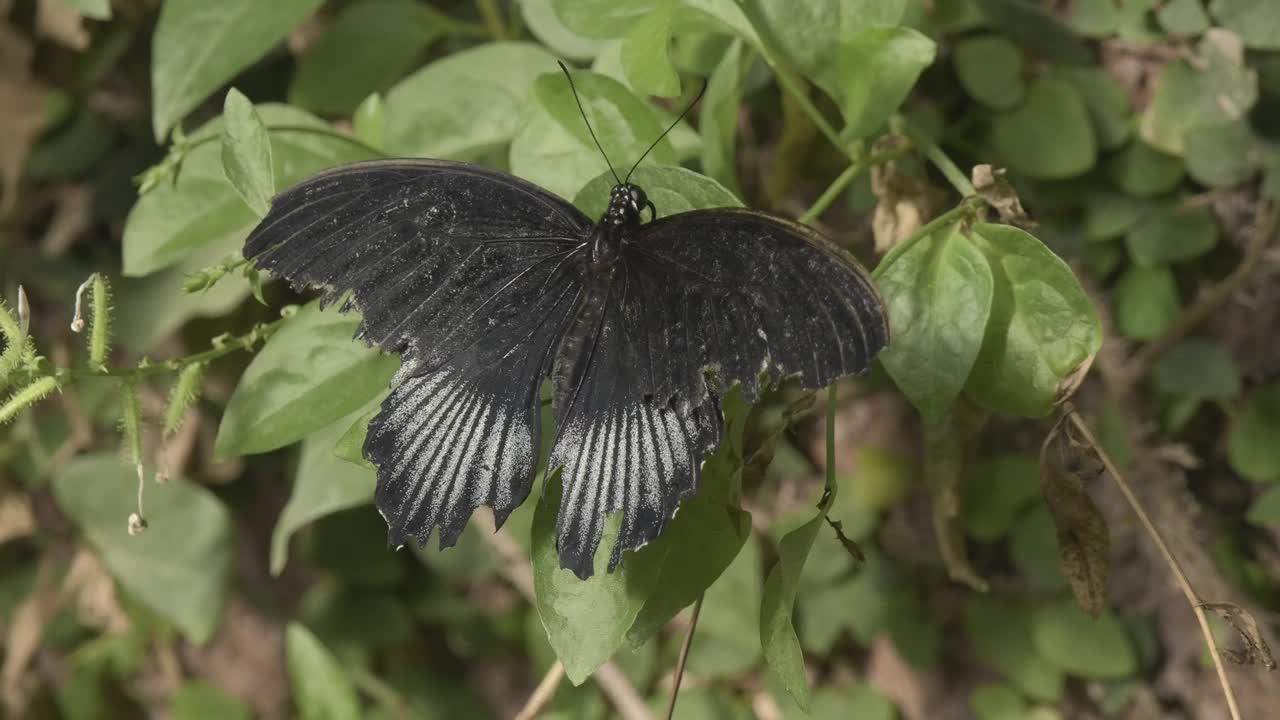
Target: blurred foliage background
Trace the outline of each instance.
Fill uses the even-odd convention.
[[[1268,651],[1280,605],[1280,272],[1272,205],[1280,195],[1280,5],[1272,0],[519,0],[224,0],[0,0],[0,292],[51,368],[85,368],[33,409],[8,403],[0,431],[0,693],[6,718],[513,718],[559,658],[575,683],[561,682],[543,713],[549,718],[663,717],[693,600],[713,578],[702,604],[675,717],[786,719],[808,717],[884,719],[1227,718],[1222,690],[1185,597],[1120,493],[1070,435],[1040,460],[1055,395],[1068,379],[1084,380],[1075,399],[1204,600],[1232,604],[1215,626],[1243,717],[1272,717],[1280,688]],[[896,350],[868,379],[841,385],[829,455],[821,401],[786,386],[733,417],[742,436],[708,465],[724,503],[693,507],[667,544],[704,584],[669,570],[646,601],[604,583],[579,592],[542,566],[533,498],[495,535],[477,518],[456,548],[388,551],[359,438],[397,363],[348,341],[356,324],[249,272],[234,255],[270,193],[334,164],[384,155],[458,158],[510,170],[599,213],[609,184],[554,60],[574,63],[591,120],[616,163],[633,161],[706,81],[707,94],[635,175],[664,213],[739,203],[810,221],[871,266],[904,237],[925,249],[876,270],[895,312],[933,319],[929,336],[895,323]],[[988,163],[1008,171],[980,189],[993,212],[1032,231],[970,229],[969,168]],[[798,579],[766,581],[793,530],[812,527]],[[129,534],[141,464],[174,480],[147,488],[145,533]],[[1029,361],[982,342],[1002,311],[1014,346],[1041,353]],[[112,289],[85,287],[89,343],[69,330],[81,284],[94,273]],[[812,516],[828,477],[841,489],[826,512],[858,550]],[[5,381],[19,395],[23,345],[6,338]],[[797,652],[784,656],[761,617],[782,617]],[[972,246],[1001,261],[998,274],[965,271]],[[261,129],[269,150],[258,169],[241,164]],[[1057,275],[1039,240],[1068,262],[1080,282]],[[180,376],[155,363],[208,352]],[[975,316],[965,293],[985,281],[987,310]],[[927,221],[950,210],[955,222],[920,234]],[[738,495],[749,516],[719,512]],[[1089,562],[1068,561],[1062,547],[1083,548]],[[1078,298],[1063,306],[1043,286]]]

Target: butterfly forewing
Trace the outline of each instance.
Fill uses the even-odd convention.
[[[578,299],[580,275],[575,258],[592,224],[566,201],[510,176],[470,165],[435,160],[358,163],[314,178],[282,194],[246,243],[245,256],[296,286],[321,286],[333,297],[347,293],[364,314],[359,333],[365,340],[403,356],[397,385],[370,426],[364,453],[378,465],[377,505],[388,523],[394,544],[410,536],[423,542],[439,527],[442,546],[452,545],[479,504],[491,505],[499,522],[529,494],[539,445],[539,387]]]

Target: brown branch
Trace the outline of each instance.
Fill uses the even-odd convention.
[[[1202,293],[1195,303],[1183,313],[1173,326],[1160,337],[1140,349],[1122,367],[1118,381],[1119,395],[1124,395],[1149,372],[1155,361],[1206,320],[1247,283],[1261,262],[1264,252],[1277,229],[1277,213],[1274,206],[1268,203],[1259,209],[1257,218],[1251,229],[1242,260],[1228,276]]]
[[[1237,699],[1226,672],[1222,657],[1205,612],[1205,605],[1192,587],[1179,562],[1170,550],[1160,532],[1151,521],[1129,484],[1095,437],[1081,416],[1069,405],[1065,415],[1097,456],[1119,488],[1141,525],[1152,539],[1172,572],[1196,617],[1208,647],[1226,699],[1231,719],[1241,720]]]
[[[703,603],[704,595],[700,595],[694,605],[689,627],[681,648],[675,670],[670,700],[665,716],[666,720],[672,720],[688,657]]]
[[[548,671],[531,696],[519,712],[515,715],[514,720],[531,720],[537,716],[552,699],[564,675],[564,666],[558,659]]]

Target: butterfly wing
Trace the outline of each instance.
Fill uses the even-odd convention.
[[[623,251],[632,267],[650,275],[667,278],[668,293],[632,300],[647,306],[643,328],[656,398],[674,398],[697,407],[710,391],[741,383],[746,401],[753,402],[761,389],[759,377],[764,372],[769,383],[796,374],[804,388],[823,388],[840,377],[865,373],[875,355],[887,344],[889,331],[883,303],[868,273],[850,256],[805,225],[750,210],[719,209],[688,212],[662,218],[639,228]],[[704,380],[708,372],[713,376],[710,388]]]
[[[607,513],[622,511],[622,524],[609,561],[612,570],[625,550],[634,550],[657,537],[682,500],[697,490],[703,457],[718,445],[724,429],[718,396],[734,383],[741,383],[748,403],[758,397],[762,373],[770,381],[796,373],[805,387],[823,387],[841,376],[864,373],[889,336],[881,300],[866,272],[848,255],[805,226],[755,212],[719,209],[677,214],[634,229],[623,245],[621,265],[609,284],[591,288],[558,359],[554,377],[558,433],[549,467],[561,466],[562,497],[556,535],[561,564],[583,577],[590,575]]]
[[[559,467],[562,491],[556,531],[560,564],[584,579],[593,574],[593,563],[608,513],[622,511],[622,522],[608,566],[611,571],[619,562],[623,551],[636,549],[658,537],[682,500],[698,488],[702,458],[720,443],[722,422],[718,405],[714,400],[688,412],[679,412],[672,403],[654,402],[651,364],[644,348],[645,298],[658,298],[667,286],[659,278],[637,272],[624,260],[611,278],[595,278],[563,343],[553,373],[557,435],[547,467]]]
[[[570,204],[535,186],[508,175],[469,164],[430,160],[357,162],[317,176],[282,193],[246,243],[244,256],[297,287],[324,287],[326,301],[349,294],[344,310],[353,305],[364,314],[357,335],[386,351],[402,354],[402,366],[396,386],[369,427],[364,452],[378,467],[377,506],[387,520],[394,544],[409,536],[423,542],[439,527],[442,546],[453,545],[476,506],[490,504],[499,523],[529,494],[539,443],[539,389],[581,287],[576,260],[592,223]]]

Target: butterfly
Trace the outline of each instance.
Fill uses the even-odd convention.
[[[590,578],[608,513],[623,515],[607,568],[613,571],[625,553],[656,539],[679,507],[698,488],[703,458],[719,445],[725,427],[719,400],[736,383],[749,404],[768,386],[792,375],[806,388],[822,388],[838,378],[865,373],[890,333],[882,301],[866,271],[847,253],[807,226],[760,212],[730,208],[688,211],[660,218],[642,188],[616,176],[605,214],[596,222],[561,197],[512,175],[473,164],[435,159],[396,159],[353,163],[323,172],[281,193],[245,243],[244,256],[296,288],[324,288],[322,303],[346,296],[341,312],[357,308],[363,315],[355,337],[402,358],[390,392],[369,425],[362,452],[377,468],[376,505],[387,522],[393,547],[413,538],[421,545],[437,530],[441,549],[454,545],[477,507],[490,506],[499,527],[531,491],[541,445],[541,387],[549,379],[555,430],[546,474],[559,467],[562,492],[555,534],[560,566]]]

